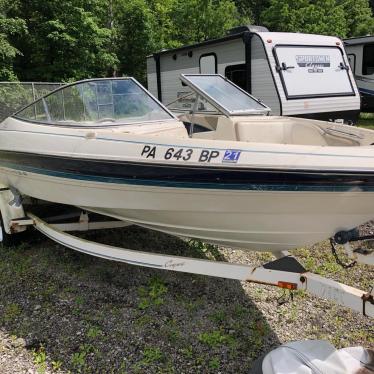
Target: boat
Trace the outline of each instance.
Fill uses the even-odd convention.
[[[335,123],[293,117],[269,116],[270,108],[222,76],[215,74],[183,74],[181,78],[184,94],[168,108],[155,98],[133,78],[113,78],[84,80],[63,86],[37,100],[0,123],[0,183],[25,196],[44,201],[72,206],[137,225],[182,237],[195,238],[224,246],[276,252],[310,245],[333,236],[336,232],[350,230],[374,218],[374,131]]]

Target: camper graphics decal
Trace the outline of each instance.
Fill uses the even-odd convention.
[[[301,67],[307,67],[308,69],[308,73],[323,73],[323,67],[330,67],[330,56],[328,55],[296,55],[296,61],[298,66]]]

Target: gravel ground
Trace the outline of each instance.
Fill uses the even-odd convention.
[[[147,269],[93,258],[64,248],[35,233],[27,243],[11,249],[0,248],[0,374],[36,373],[250,373],[251,364],[255,358],[284,342],[303,339],[327,339],[337,347],[361,345],[374,349],[374,328],[371,320],[325,300],[315,298],[302,292],[297,292],[292,299],[281,290],[266,286],[216,278]],[[198,242],[187,243],[170,236],[139,228],[126,228],[118,231],[94,232],[84,235],[89,239],[142,250],[152,248],[154,252],[181,254],[194,257],[250,264],[260,264],[272,259],[271,254],[248,252],[204,245]],[[328,242],[294,252],[308,270],[366,290],[373,281],[373,271],[362,265],[346,270],[338,266],[331,255]],[[374,232],[372,223],[362,227],[364,233]]]

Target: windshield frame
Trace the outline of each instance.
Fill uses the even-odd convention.
[[[263,115],[267,115],[271,112],[271,108],[266,105],[256,98],[238,86],[227,78],[220,74],[181,74],[180,79],[184,83],[199,95],[203,97],[213,106],[220,112],[224,114],[228,117],[232,116],[236,116],[257,115],[255,114]],[[233,111],[227,108],[221,103],[219,102],[188,79],[190,77],[195,77],[197,76],[202,76],[207,77],[211,76],[216,77],[220,77],[226,82],[234,87],[239,91],[253,100],[262,106],[263,110],[250,109],[244,110],[237,110]]]
[[[158,100],[144,87],[133,77],[110,77],[106,78],[93,78],[76,81],[68,84],[63,85],[32,102],[23,107],[9,117],[19,120],[32,123],[43,125],[76,128],[98,128],[117,127],[127,125],[132,125],[142,123],[166,122],[178,120],[178,118],[164,105]],[[88,122],[84,123],[74,122],[69,122],[63,123],[56,121],[49,122],[41,120],[35,120],[18,116],[23,111],[39,102],[45,103],[45,99],[50,96],[69,87],[76,86],[80,84],[92,82],[110,81],[111,80],[119,81],[122,80],[130,80],[148,96],[168,114],[171,118],[165,119],[152,120],[146,121],[142,120],[130,122],[126,122],[123,118],[120,123],[110,123]],[[48,111],[46,113],[48,116]]]

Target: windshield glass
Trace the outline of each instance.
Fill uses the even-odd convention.
[[[205,98],[193,91],[192,92],[188,92],[178,92],[178,98],[172,102],[167,105],[167,108],[173,111],[178,112],[189,111],[193,110],[199,113],[218,113],[217,109],[206,100]],[[197,104],[196,102],[197,99]]]
[[[209,101],[214,105],[230,115],[241,114],[266,113],[270,110],[268,107],[262,104],[250,95],[236,86],[231,82],[220,75],[204,75],[182,74],[182,80],[193,89]]]
[[[131,78],[126,79],[112,79],[92,80],[80,82],[72,85],[66,86],[55,92],[40,99],[16,114],[15,117],[23,119],[45,123],[83,125],[120,124],[148,121],[166,120],[174,118],[165,108],[152,97],[148,93],[141,85]]]

